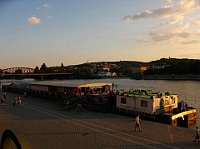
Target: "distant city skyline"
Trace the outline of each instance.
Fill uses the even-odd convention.
[[[147,62],[160,59],[165,57],[186,58],[200,59],[200,0],[68,0],[64,1],[60,0],[36,0],[32,1],[22,0],[0,0],[0,7],[1,26],[0,31],[0,69],[5,68],[19,66],[33,67],[40,66],[44,63],[48,66],[58,66],[62,63],[66,66],[80,64],[85,62],[112,61],[138,61]]]

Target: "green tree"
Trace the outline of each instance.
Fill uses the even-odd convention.
[[[45,72],[47,71],[47,67],[45,63],[44,62],[41,66],[40,71],[44,73]]]
[[[15,74],[22,74],[22,70],[20,69],[19,69],[15,71]]]
[[[37,65],[34,70],[34,73],[37,73],[35,74],[39,73],[39,67]]]
[[[64,72],[64,66],[62,62],[61,65],[61,69],[60,67],[61,72]]]

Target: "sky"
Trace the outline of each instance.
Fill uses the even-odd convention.
[[[0,0],[0,16],[1,20],[0,35],[0,69],[12,67],[33,67],[40,66],[44,63],[48,66],[60,66],[62,62],[64,66],[73,65],[89,62],[110,61],[140,61],[147,62],[164,58],[172,57],[177,58],[185,58],[200,59],[200,0]]]

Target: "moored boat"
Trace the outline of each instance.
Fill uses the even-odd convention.
[[[169,124],[174,126],[191,127],[196,123],[197,117],[197,112],[195,108],[191,107],[184,101],[179,101],[178,95],[173,93],[167,92],[157,92],[150,90],[136,89],[132,89],[128,91],[120,90],[115,90],[114,87],[115,85],[112,83],[95,83],[85,84],[77,83],[75,84],[71,83],[67,83],[47,81],[40,82],[32,83],[29,85],[23,85],[23,87],[19,85],[9,84],[11,85],[3,85],[2,88],[5,91],[23,94],[27,96],[32,96],[41,98],[45,98],[51,100],[55,100],[59,102],[63,110],[70,110],[75,109],[77,105],[81,103],[85,109],[92,110],[105,113],[110,112],[123,114],[127,114],[133,116],[138,114],[145,119],[156,121]]]
[[[175,94],[167,92],[162,93],[158,92],[154,92],[151,90],[135,90],[125,91],[121,90],[116,97],[116,110],[119,112],[133,114],[140,114],[142,117],[169,124],[176,126],[188,127],[189,128],[193,126],[196,122],[197,116],[197,112],[195,108],[191,107],[189,107],[187,103],[183,101],[178,101],[179,99],[177,94]]]

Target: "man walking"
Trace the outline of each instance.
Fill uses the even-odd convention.
[[[3,95],[1,98],[1,101],[2,105],[5,105],[5,99]]]
[[[199,138],[200,134],[199,129],[197,126],[195,132],[196,130],[196,137],[194,141],[195,142],[199,142]]]
[[[141,120],[139,115],[137,115],[135,119],[135,131],[139,130],[137,131],[141,132],[141,125],[140,127]]]

